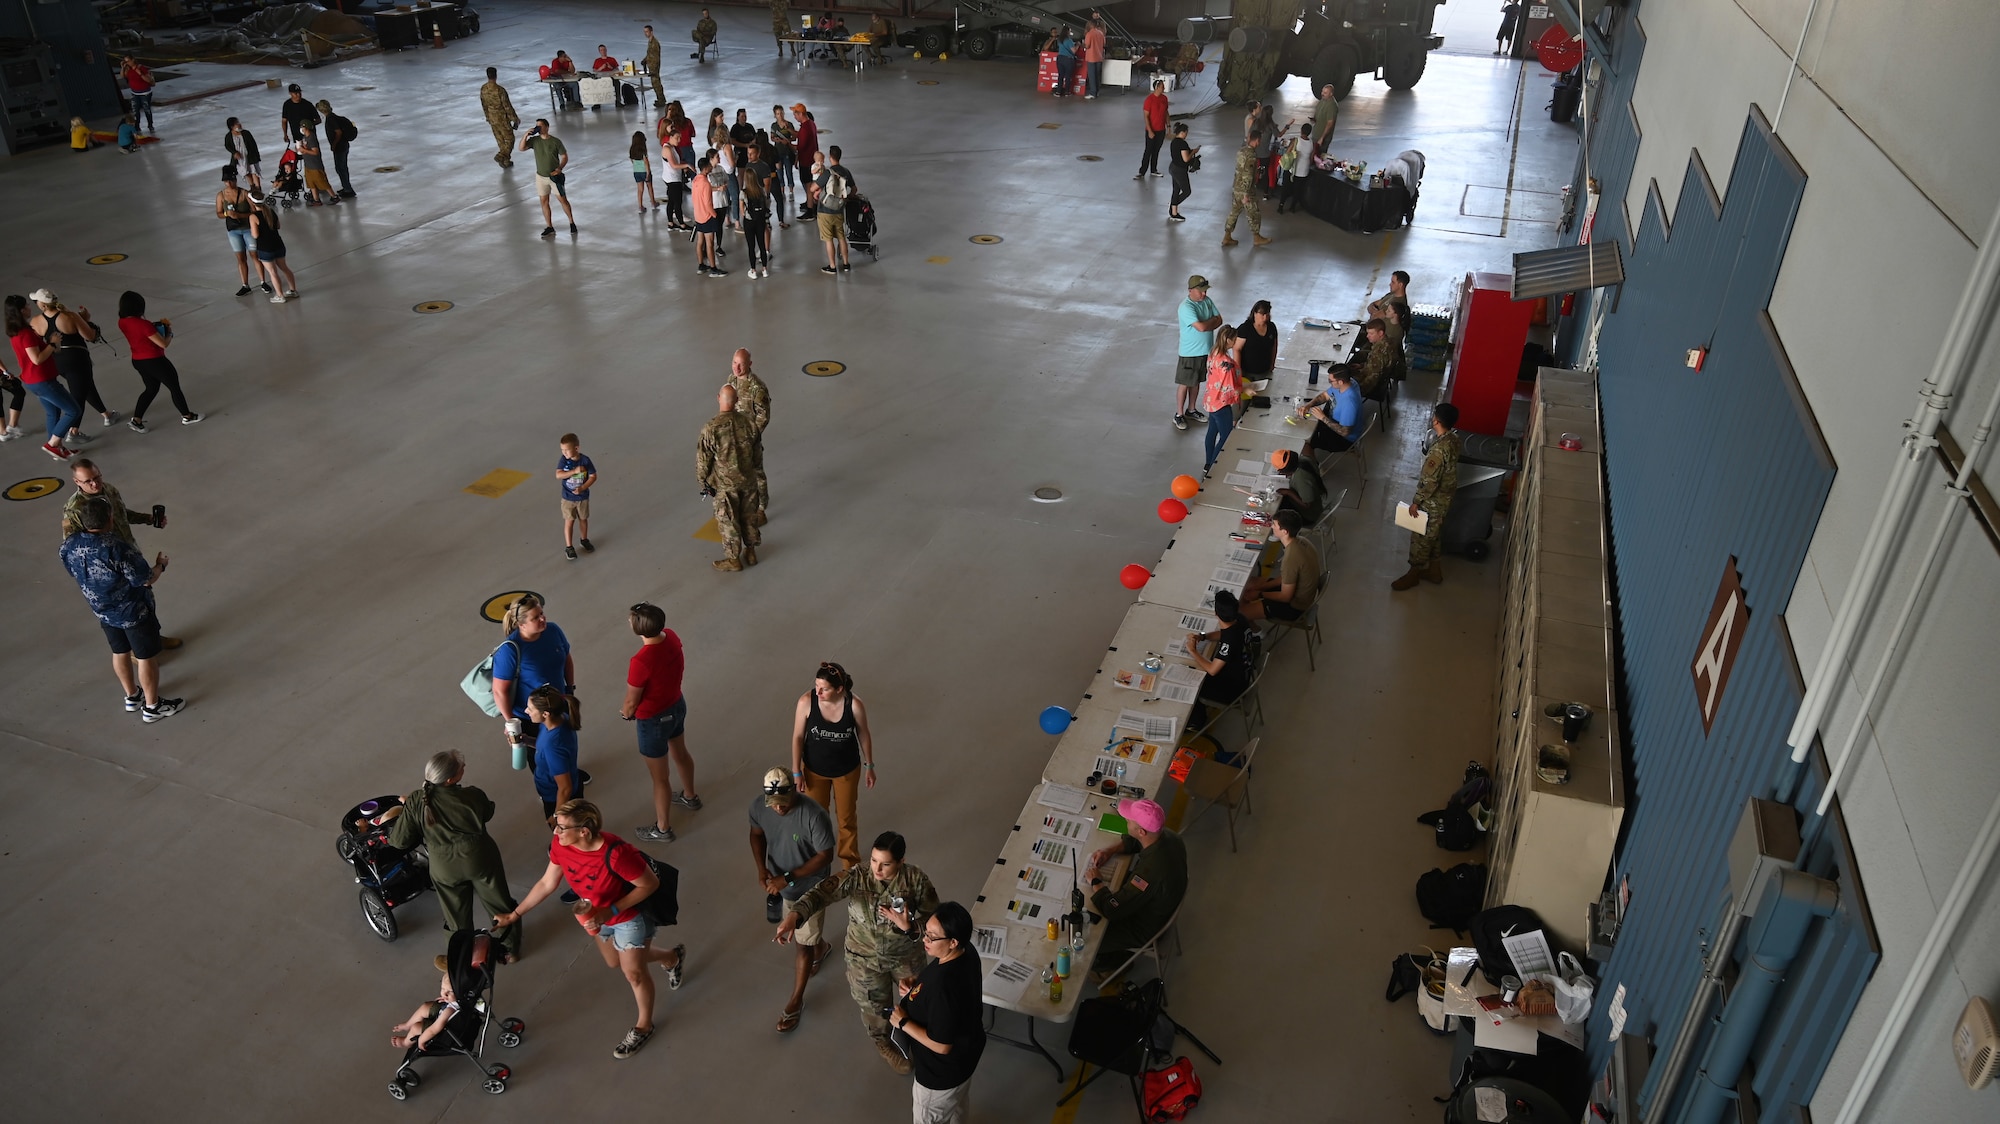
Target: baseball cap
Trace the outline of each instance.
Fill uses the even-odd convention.
[[[1192,290],[1207,290],[1210,286],[1207,278],[1198,274],[1189,276],[1187,287]]]
[[[1149,799],[1137,799],[1128,798],[1119,800],[1117,813],[1131,824],[1144,829],[1150,833],[1157,833],[1162,830],[1165,820],[1165,812],[1161,805]]]
[[[794,790],[795,786],[791,773],[787,770],[782,768],[773,768],[765,774],[763,782],[763,792],[768,796],[781,794]]]
[[[302,89],[300,85],[293,83],[288,86],[288,93],[302,93]]]
[[[57,298],[48,288],[39,288],[30,294],[29,300],[40,303],[56,303]]]
[[[807,112],[807,108],[803,102],[799,102],[793,104],[790,108],[794,111],[802,114]]]

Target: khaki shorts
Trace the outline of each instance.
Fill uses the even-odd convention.
[[[818,213],[817,218],[819,236],[822,241],[833,242],[841,240],[844,234],[844,216],[840,213]]]
[[[563,515],[567,519],[576,519],[588,521],[590,500],[574,501],[565,499],[560,501]]]
[[[548,198],[552,193],[559,194],[566,199],[566,188],[563,184],[543,175],[537,174],[534,179],[538,198]]]
[[[794,940],[799,947],[811,948],[816,946],[821,942],[823,934],[824,909],[801,922],[794,931]],[[789,911],[795,903],[787,902],[784,907]]]

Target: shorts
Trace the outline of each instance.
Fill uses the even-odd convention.
[[[1296,608],[1287,603],[1266,600],[1262,602],[1265,615],[1268,619],[1280,621],[1295,621],[1302,618],[1304,611]]]
[[[255,251],[257,259],[262,262],[271,262],[283,260],[285,256],[284,251],[260,250]]]
[[[810,917],[804,918],[794,931],[793,938],[798,947],[810,948],[819,944],[823,936],[824,909]],[[794,901],[786,901],[783,907],[787,913],[793,912]]]
[[[561,196],[566,199],[566,190],[564,181],[545,176],[537,173],[535,177],[535,183],[538,198],[547,198],[552,192]]]
[[[1174,384],[1181,386],[1201,386],[1205,376],[1208,356],[1178,356],[1174,377]]]
[[[632,172],[634,182],[642,184],[652,182],[652,176],[650,172]]]
[[[163,647],[160,626],[156,617],[150,612],[143,620],[132,626],[122,627],[99,623],[114,655],[130,655],[137,660],[150,660],[159,654]]]
[[[667,756],[670,741],[683,736],[687,709],[684,695],[668,708],[653,717],[635,719],[639,750],[644,758],[655,759]]]
[[[827,242],[841,241],[844,233],[844,215],[838,212],[832,213],[820,212],[817,216],[817,224],[820,240]]]
[[[254,241],[251,232],[247,229],[231,229],[226,231],[233,252],[241,254],[252,252],[254,246]]]
[[[642,913],[636,913],[630,920],[613,925],[602,925],[597,935],[598,940],[610,941],[615,950],[631,950],[645,948],[656,933],[658,927]]]
[[[585,521],[589,520],[589,499],[577,501],[565,499],[560,501],[562,513],[566,519],[576,519]]]
[[[696,233],[715,235],[720,233],[722,229],[722,221],[719,216],[695,224]]]

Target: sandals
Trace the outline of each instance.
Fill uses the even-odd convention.
[[[832,953],[833,948],[829,942],[821,941],[814,953],[811,967],[810,976],[816,976],[825,962]]]
[[[798,1011],[792,1011],[782,1012],[776,1028],[779,1033],[789,1033],[797,1029],[803,1010],[802,1005]]]

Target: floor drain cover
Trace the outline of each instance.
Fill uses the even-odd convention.
[[[1103,158],[1098,155],[1085,154],[1077,157],[1078,161],[1089,162],[1100,162]]]
[[[988,245],[1001,243],[1004,239],[1000,236],[989,234],[982,234],[973,236],[968,240],[975,244]]]
[[[1061,128],[1060,123],[1042,123],[1037,125],[1037,129],[1050,130],[1056,130]]]
[[[816,377],[832,377],[845,371],[845,365],[837,361],[824,360],[807,363],[802,369],[803,373]]]
[[[368,91],[373,90],[377,87],[371,86],[358,86],[351,88],[355,91]]]
[[[413,311],[423,314],[436,313],[450,310],[454,307],[454,303],[450,301],[438,300],[434,300],[419,303],[413,306]]]
[[[1047,503],[1060,501],[1063,497],[1063,493],[1059,489],[1052,487],[1042,487],[1034,490],[1031,497],[1038,502],[1043,502]]]
[[[96,265],[106,265],[121,262],[127,259],[127,255],[120,253],[110,253],[95,256],[87,259],[87,264]]]
[[[6,499],[13,501],[24,501],[36,499],[52,494],[60,489],[63,483],[60,479],[53,477],[44,477],[23,480],[6,488],[4,494]]]
[[[393,173],[401,170],[401,166],[396,165],[377,166],[372,170],[376,173]]]
[[[939,84],[939,80],[929,79],[924,80],[918,80],[917,84],[929,86],[934,86]]]

